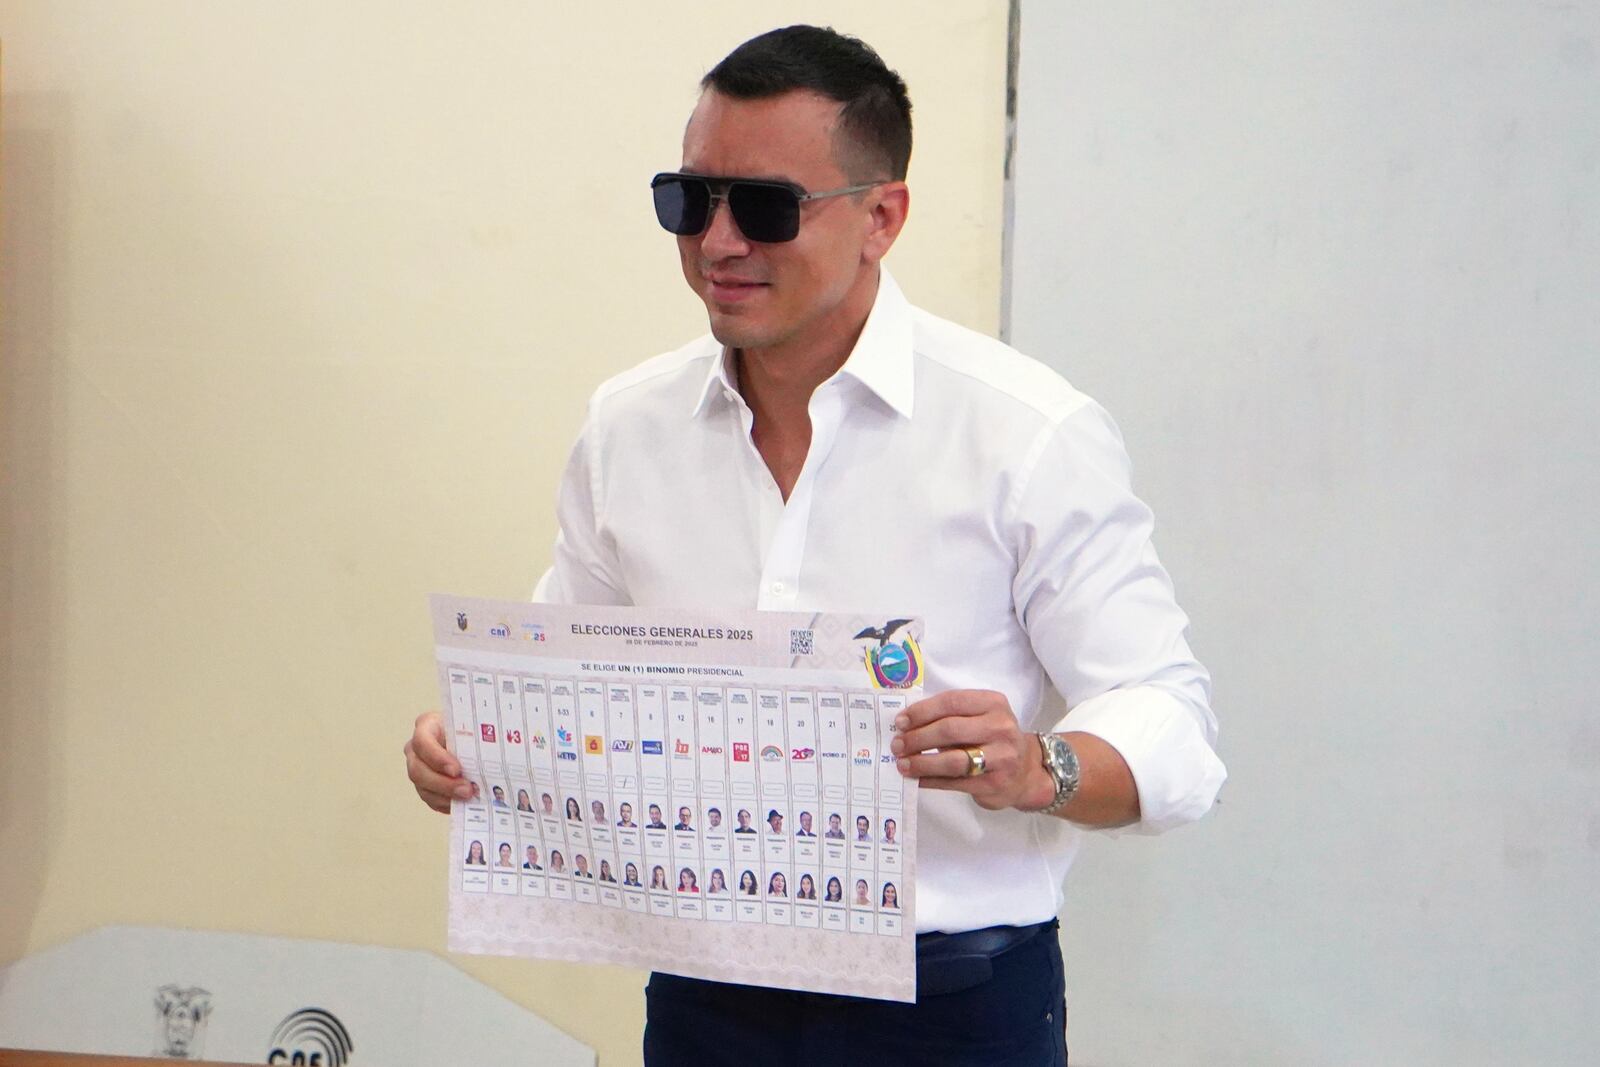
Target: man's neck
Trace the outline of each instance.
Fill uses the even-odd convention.
[[[848,297],[824,337],[807,336],[771,348],[735,350],[734,357],[737,387],[755,417],[758,427],[764,420],[781,424],[803,420],[814,390],[844,366],[854,348],[876,301],[881,275],[875,266],[869,280]]]
[[[824,333],[824,340],[810,338],[767,349],[736,351],[734,364],[738,387],[753,416],[752,439],[785,502],[789,499],[808,455],[812,429],[808,404],[816,388],[842,367],[855,346],[876,299],[879,277],[875,269],[869,286],[865,285],[842,305],[834,328]]]

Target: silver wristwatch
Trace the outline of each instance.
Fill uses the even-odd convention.
[[[1041,732],[1037,735],[1041,746],[1043,764],[1055,783],[1055,796],[1048,805],[1038,810],[1042,814],[1053,814],[1070,801],[1078,789],[1080,770],[1078,758],[1066,740],[1057,734]]]

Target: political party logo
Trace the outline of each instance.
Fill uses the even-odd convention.
[[[547,739],[542,733],[531,733],[529,736],[529,743],[534,748],[542,751],[547,749]]]
[[[734,742],[732,746],[732,757],[735,762],[749,762],[750,758],[750,744],[743,742]]]
[[[921,652],[913,637],[908,633],[898,643],[891,640],[895,632],[914,621],[910,619],[890,619],[882,628],[866,627],[856,635],[853,640],[874,640],[878,643],[864,648],[864,661],[875,688],[886,689],[901,689],[913,687],[920,681],[923,671]]]
[[[456,621],[459,630],[464,631],[468,630],[468,617],[466,612],[458,612],[456,615]]]
[[[762,747],[760,754],[762,760],[770,762],[775,761],[779,761],[783,759],[783,751],[775,745],[767,745]]]
[[[598,735],[585,735],[585,752],[592,755],[598,755],[603,754],[603,738]]]
[[[157,1040],[152,1055],[173,1059],[202,1059],[206,1023],[212,1008],[210,992],[198,987],[184,987],[174,984],[161,986],[156,992],[154,1000],[156,1010]]]
[[[721,755],[724,750],[722,746],[704,745],[701,748],[702,754],[711,755]]]
[[[815,751],[811,748],[807,747],[800,747],[792,749],[791,756],[792,761],[802,762],[811,761],[815,755]]]
[[[278,1025],[271,1038],[266,1063],[289,1065],[296,1067],[344,1067],[349,1061],[354,1046],[347,1029],[333,1014],[323,1009],[312,1007],[293,1012]]]
[[[611,751],[624,753],[631,752],[633,748],[633,741],[630,739],[620,739],[612,741]]]
[[[675,755],[686,756],[690,754],[690,746],[686,741],[678,740],[674,746]]]
[[[661,740],[645,740],[641,742],[641,748],[644,755],[663,755],[663,746]]]
[[[869,766],[873,763],[871,750],[865,746],[856,751],[854,759],[854,764],[861,766]]]
[[[570,730],[563,726],[557,726],[556,730],[558,741],[563,745],[572,745],[574,741],[574,736]]]

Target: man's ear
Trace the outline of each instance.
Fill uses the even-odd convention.
[[[909,209],[909,189],[904,181],[896,181],[877,186],[867,194],[871,199],[867,219],[868,231],[862,254],[867,262],[876,263],[887,254],[906,222]]]

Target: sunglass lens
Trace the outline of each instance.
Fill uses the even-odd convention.
[[[703,181],[670,176],[660,176],[652,184],[653,199],[658,221],[664,229],[677,235],[693,235],[704,231],[707,222],[710,199],[709,186]]]
[[[728,196],[729,206],[740,230],[748,240],[765,243],[778,243],[792,240],[798,235],[799,221],[799,203],[793,192],[780,186],[743,183],[732,183]]]

